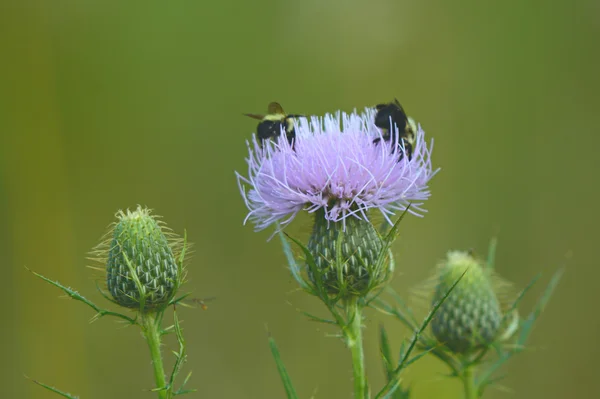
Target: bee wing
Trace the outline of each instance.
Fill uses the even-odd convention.
[[[271,114],[278,114],[285,115],[285,113],[282,107],[279,103],[275,102],[271,102],[268,106],[268,113]]]
[[[244,115],[254,119],[263,120],[265,116],[266,115],[253,114],[242,114]]]
[[[399,102],[397,98],[394,98],[394,102],[393,103],[403,112],[405,112],[402,106]]]

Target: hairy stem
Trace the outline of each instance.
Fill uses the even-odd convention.
[[[352,355],[354,386],[354,395],[355,399],[366,399],[368,394],[364,362],[364,357],[361,325],[362,319],[362,308],[356,301],[352,301],[347,304],[349,323],[345,330],[346,343]]]
[[[464,369],[462,377],[464,389],[465,399],[479,399],[478,390],[475,383],[474,372],[474,366],[470,365]]]
[[[166,390],[166,380],[160,347],[161,343],[160,319],[159,315],[153,312],[141,313],[143,333],[149,348],[153,367],[156,386],[159,399],[170,399],[170,389]]]

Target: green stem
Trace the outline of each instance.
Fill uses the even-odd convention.
[[[352,355],[355,399],[367,399],[367,387],[364,363],[364,358],[362,334],[361,326],[362,318],[361,312],[362,312],[361,306],[355,301],[351,301],[347,305],[349,319],[350,323],[345,330],[346,343],[350,350]]]
[[[474,366],[470,365],[472,366],[468,366],[464,369],[462,378],[464,387],[465,399],[478,399],[479,397],[477,388],[475,383],[474,372]]]
[[[153,367],[156,386],[159,399],[171,399],[170,390],[166,390],[166,380],[160,347],[161,343],[160,318],[158,314],[153,312],[141,314],[143,333],[149,348]]]

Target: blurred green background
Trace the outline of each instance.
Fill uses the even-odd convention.
[[[597,375],[600,333],[597,246],[599,236],[598,185],[600,133],[598,128],[600,7],[596,1],[427,1],[255,1],[251,2],[155,1],[1,0],[0,5],[0,262],[2,269],[0,348],[2,355],[0,382],[3,398],[55,398],[24,378],[24,374],[88,398],[151,398],[152,379],[148,353],[138,331],[106,318],[90,325],[91,311],[26,272],[24,265],[73,287],[97,302],[107,304],[96,291],[86,254],[98,241],[117,210],[142,204],[153,208],[177,233],[186,229],[195,248],[186,288],[199,297],[217,296],[207,310],[183,310],[192,381],[196,398],[282,398],[284,394],[268,347],[265,324],[276,338],[301,397],[348,398],[352,391],[349,355],[328,329],[307,321],[298,309],[325,316],[324,308],[315,300],[295,291],[278,240],[266,241],[271,231],[257,233],[242,224],[246,211],[237,189],[234,170],[245,172],[246,141],[256,124],[240,114],[264,111],[269,101],[280,101],[289,112],[311,114],[358,108],[397,98],[435,141],[434,164],[443,170],[434,178],[426,218],[407,217],[396,247],[400,265],[392,284],[405,297],[448,250],[473,248],[484,254],[491,236],[499,237],[497,264],[501,274],[522,287],[540,271],[544,279],[522,307],[531,306],[554,270],[565,264],[568,271],[531,337],[531,349],[509,362],[502,385],[515,391],[489,390],[486,398],[599,398]],[[444,377],[445,370],[435,359],[425,359],[410,369],[405,378],[413,384],[416,399],[461,397],[460,384]],[[372,387],[383,383],[376,339],[378,322],[385,321],[397,349],[409,332],[394,321],[368,311],[366,334],[367,367]],[[300,219],[290,230],[300,234],[310,227]]]

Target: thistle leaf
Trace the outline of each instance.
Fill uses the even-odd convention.
[[[274,339],[269,335],[269,343],[273,357],[276,363],[278,371],[282,381],[288,399],[298,399],[298,396],[293,385],[290,377],[287,372],[282,360]]]
[[[392,356],[388,338],[385,328],[382,323],[380,326],[380,335],[379,333],[380,341],[380,353],[382,357],[383,366],[387,381],[389,381],[392,377],[395,363]]]
[[[523,351],[532,329],[533,325],[543,310],[545,308],[564,273],[564,268],[559,268],[554,274],[548,285],[532,311],[521,325],[519,335],[515,345],[501,353],[498,359],[494,362],[485,370],[482,373],[476,382],[480,388],[482,394],[485,388],[497,380],[492,377],[495,372],[514,355]],[[540,276],[536,276],[533,280],[521,293],[515,302],[520,301],[525,293],[530,289]]]
[[[103,316],[113,316],[127,321],[131,324],[139,324],[135,319],[119,313],[100,308],[92,302],[71,288],[65,286],[58,282],[59,281],[54,281],[46,277],[27,268],[26,269],[36,276],[48,283],[60,289],[68,295],[72,299],[82,302],[92,308],[96,313],[95,318],[99,318]]]
[[[392,398],[392,394],[397,390],[400,384],[400,373],[406,364],[412,351],[416,346],[419,341],[421,336],[433,318],[435,314],[457,285],[465,275],[469,269],[466,269],[449,288],[445,294],[434,305],[414,335],[399,365],[394,369],[392,378],[388,382],[376,396],[375,399],[380,399]]]
[[[497,240],[495,237],[491,239],[488,250],[488,255],[486,264],[488,269],[493,270],[495,266],[495,260],[497,244]]]
[[[280,230],[279,235],[282,244],[284,253],[288,262],[289,268],[294,278],[303,290],[310,290],[309,286],[305,280],[302,275],[301,270],[297,263],[294,255],[285,235]]]
[[[25,376],[28,380],[29,379],[36,384],[44,388],[61,396],[70,399],[79,399],[79,397],[66,392],[60,390],[56,388],[43,383]]]

